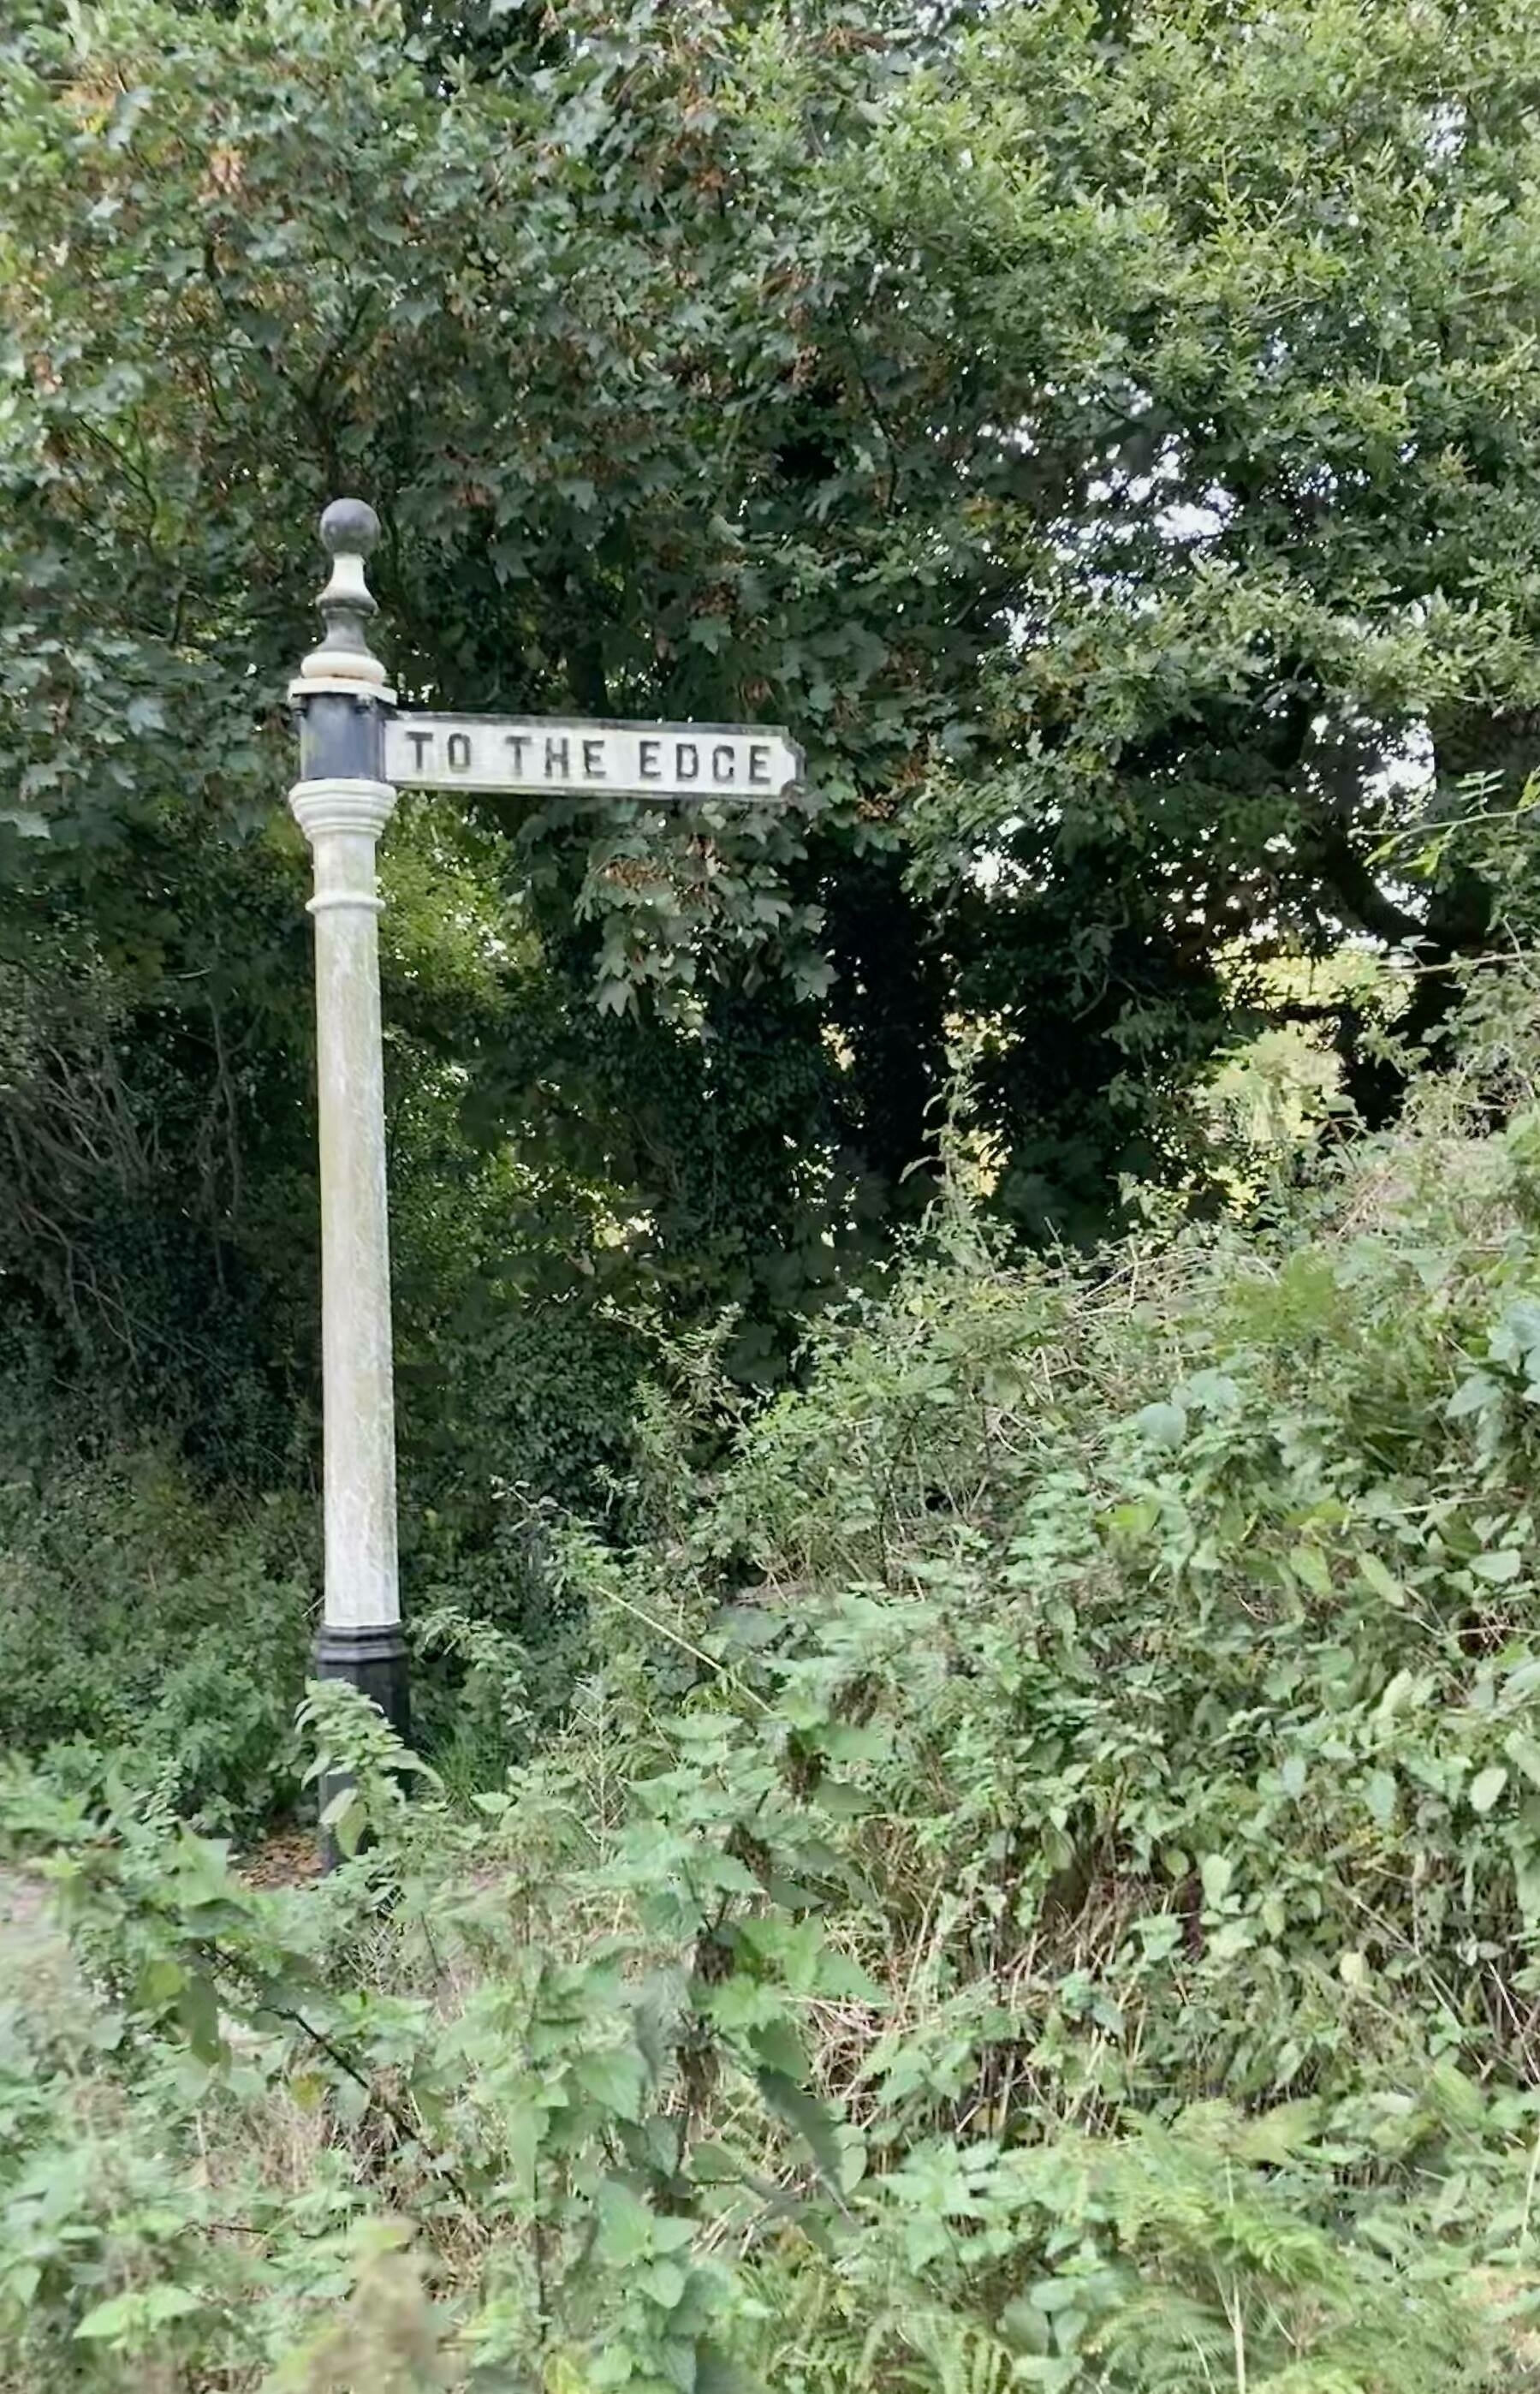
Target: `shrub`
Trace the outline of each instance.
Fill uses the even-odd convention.
[[[806,1385],[744,1425],[727,1460],[704,1471],[688,1422],[652,1421],[634,1514],[654,1531],[628,1552],[571,1524],[552,1540],[563,1603],[586,1608],[589,1641],[559,1730],[532,1734],[519,1644],[447,1608],[423,1632],[454,1649],[516,1759],[464,1805],[429,1772],[408,1805],[390,1732],[342,1688],[311,1692],[315,1767],[349,1779],[331,1822],[350,1860],[319,1890],[263,1895],[144,1797],[18,1774],[0,1801],[14,1849],[47,1860],[95,1996],[68,2053],[51,2012],[19,2032],[0,2283],[27,2393],[151,2365],[187,2387],[410,2386],[643,2394],[991,2394],[1020,2385],[1060,2394],[1519,2394],[1535,2376],[1536,1937],[1540,1923],[1540,1647],[1534,1638],[1534,1393],[1540,1387],[1540,1137],[1520,1067],[1510,981],[1500,1131],[1483,1072],[1449,1079],[1408,1132],[1331,1159],[1253,1224],[1150,1232],[1085,1262],[1005,1263],[966,1224],[823,1331]]]
[[[306,1516],[292,1498],[256,1504],[199,1490],[183,1466],[161,1450],[116,1448],[101,1460],[57,1449],[46,1461],[16,1455],[26,1405],[19,1400],[11,1413],[11,1460],[0,1479],[0,1746],[17,1754],[63,1746],[59,1769],[98,1782],[110,1762],[129,1783],[156,1788],[165,1801],[213,1824],[248,1824],[260,1819],[296,1784],[292,1705],[304,1677],[312,1572]]]

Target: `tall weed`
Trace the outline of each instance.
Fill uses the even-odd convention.
[[[1096,1257],[1008,1265],[967,1215],[880,1291],[824,1325],[810,1370],[709,1464],[685,1416],[641,1441],[648,1541],[625,1553],[572,1524],[551,1537],[560,1602],[588,1624],[560,1728],[533,1733],[524,1650],[453,1610],[422,1626],[464,1669],[483,1742],[503,1735],[512,1765],[468,1797],[421,1771],[410,1804],[389,1733],[336,1688],[315,1691],[306,1723],[328,1774],[351,1780],[332,1823],[351,1859],[316,1892],[259,1894],[151,1800],[18,1773],[0,1805],[13,1849],[48,1870],[70,1914],[86,1987],[82,2028],[20,2005],[13,2020],[0,2282],[21,2387],[163,2382],[191,2387],[424,2386],[643,2394],[993,2394],[1017,2385],[1086,2394],[1515,2394],[1536,2380],[1540,2016],[1540,1670],[1533,1500],[1540,1373],[1540,1137],[1521,980],[1479,994],[1468,1052],[1396,1138],[1319,1154],[1308,1176],[1263,1193],[1252,1223],[1151,1230]]]

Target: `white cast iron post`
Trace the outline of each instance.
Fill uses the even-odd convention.
[[[407,1681],[398,1586],[392,1352],[377,923],[376,842],[394,809],[396,789],[383,778],[384,720],[395,698],[367,641],[367,621],[377,610],[365,582],[365,560],[379,533],[378,520],[365,504],[346,499],[334,502],[321,518],[321,536],[333,559],[331,578],[319,602],[327,631],[289,690],[299,714],[302,777],[290,793],[290,806],[312,849],[322,1230],[324,1474],[324,1612],[316,1648],[317,1676],[348,1678],[374,1699],[403,1735],[408,1730]]]

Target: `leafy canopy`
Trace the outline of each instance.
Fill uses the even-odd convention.
[[[1468,775],[1520,772],[1535,699],[1534,7],[1480,5],[1043,5],[923,13],[869,5],[471,10],[25,0],[1,47],[0,260],[10,294],[0,428],[0,750],[7,782],[0,954],[15,967],[24,1052],[3,1102],[19,1135],[57,1099],[45,1048],[88,1080],[108,1023],[132,1141],[71,1105],[14,1182],[29,1225],[5,1269],[48,1319],[155,1318],[239,1282],[245,1306],[217,1364],[193,1335],[161,1374],[304,1383],[305,1309],[279,1298],[308,1162],[301,860],[281,813],[291,753],[280,692],[307,639],[315,506],[343,486],[371,494],[388,524],[377,578],[401,688],[451,704],[784,720],[809,753],[811,807],[742,822],[485,805],[475,822],[403,817],[391,839],[425,905],[412,951],[387,957],[401,1081],[434,1093],[422,1155],[516,1150],[527,1176],[505,1246],[541,1250],[553,1222],[621,1222],[575,1251],[625,1302],[740,1311],[739,1375],[775,1377],[795,1321],[873,1258],[931,1190],[951,1028],[977,1032],[971,1111],[996,1160],[995,1204],[1026,1232],[1102,1228],[1120,1176],[1197,1173],[1187,1096],[1216,1047],[1270,1003],[1250,966],[1271,949],[1413,941],[1424,964],[1405,1028],[1435,1028],[1489,914],[1481,875],[1435,841]],[[1364,1111],[1382,1116],[1400,1087],[1349,998],[1322,1007]],[[430,937],[435,875],[460,872],[490,968],[467,991],[462,915]]]

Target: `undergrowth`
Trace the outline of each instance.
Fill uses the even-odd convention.
[[[1017,2385],[1086,2394],[1514,2394],[1539,2382],[1540,1674],[1533,1496],[1540,1449],[1540,1134],[1533,993],[1515,970],[1476,1024],[1469,1063],[1433,1081],[1396,1137],[1344,1147],[1259,1203],[1254,1223],[1151,1230],[1090,1260],[1006,1264],[965,1214],[885,1289],[825,1326],[808,1382],[745,1426],[720,1469],[693,1470],[688,1422],[659,1410],[632,1510],[656,1535],[625,1554],[569,1524],[555,1553],[565,1598],[587,1610],[588,1654],[559,1731],[532,1735],[523,1700],[531,1659],[493,1628],[440,1612],[514,1759],[467,1803],[403,1764],[382,1723],[336,1687],[311,1690],[306,1739],[353,1782],[332,1824],[352,1857],[319,1889],[258,1892],[161,1802],[16,1769],[1,1806],[10,1844],[51,1879],[74,1941],[51,1987],[14,1986],[0,2051],[0,2320],[18,2387],[631,2389],[631,2394],[993,2394]]]
[[[0,1380],[0,1754],[45,1756],[55,1777],[99,1787],[109,1774],[211,1827],[249,1827],[294,1797],[299,1756],[292,1728],[292,1695],[302,1677],[311,1628],[309,1509],[289,1493],[253,1501],[211,1493],[164,1446],[65,1439],[24,1375]]]

